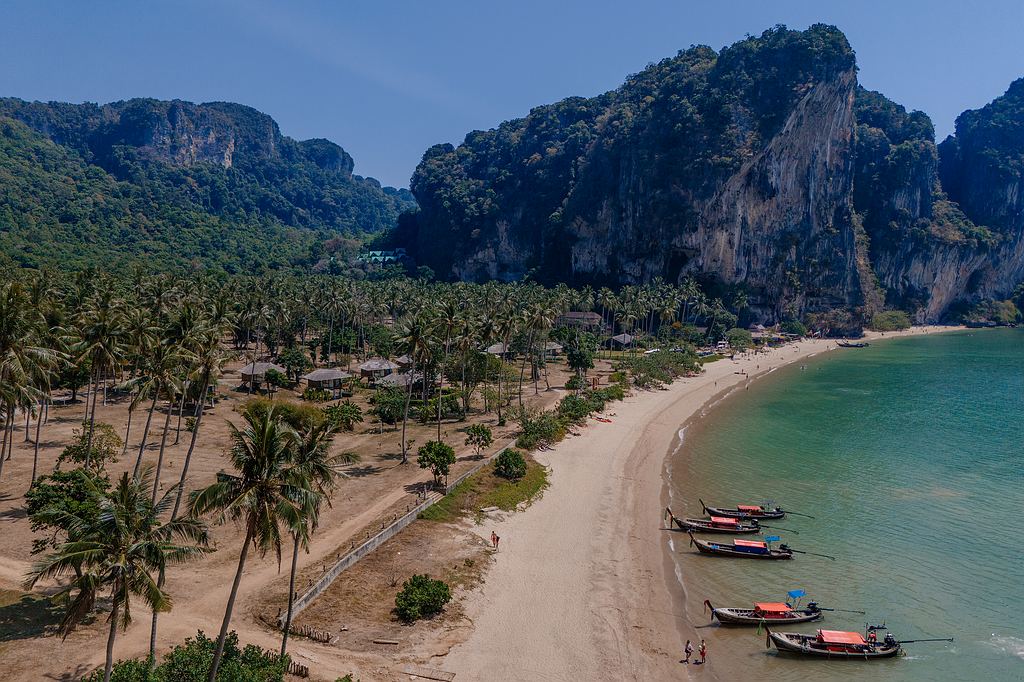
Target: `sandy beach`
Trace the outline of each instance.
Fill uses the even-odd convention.
[[[536,458],[551,468],[551,487],[527,511],[477,527],[487,537],[493,529],[501,538],[500,551],[482,589],[472,596],[466,611],[474,626],[470,636],[435,664],[456,673],[458,679],[519,680],[647,680],[678,679],[687,673],[680,661],[683,642],[696,634],[685,615],[661,516],[668,496],[664,468],[681,424],[700,412],[720,393],[751,381],[774,369],[825,352],[837,352],[835,339],[796,342],[770,352],[710,363],[701,376],[683,379],[661,391],[638,392],[608,410],[609,423],[593,420],[577,434]],[[955,327],[918,327],[904,332],[867,335],[870,341],[947,331]]]

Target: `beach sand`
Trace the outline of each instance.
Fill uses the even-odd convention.
[[[757,376],[825,351],[837,352],[835,339],[799,341],[768,353],[710,363],[702,375],[680,380],[662,391],[640,392],[609,406],[609,423],[591,420],[584,429],[535,458],[551,468],[551,487],[527,511],[477,527],[480,534],[488,538],[493,529],[501,538],[500,550],[481,590],[468,598],[467,613],[474,626],[467,640],[433,663],[463,679],[512,680],[675,680],[687,674],[680,654],[686,638],[699,639],[699,634],[687,620],[662,515],[667,501],[666,462],[681,424],[702,411],[722,392],[753,381]],[[908,331],[883,334],[886,338],[949,331],[952,327],[918,327]],[[870,333],[868,340],[881,340],[882,334]]]

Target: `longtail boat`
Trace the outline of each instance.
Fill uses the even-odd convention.
[[[793,559],[793,551],[787,546],[783,544],[776,548],[770,547],[768,543],[762,541],[734,540],[729,544],[704,540],[694,537],[690,532],[690,544],[697,547],[698,551],[702,553],[720,556],[769,560]]]
[[[869,347],[870,344],[867,342],[859,342],[839,341],[837,344],[838,347],[847,348],[864,348]]]
[[[724,508],[707,506],[701,501],[702,509],[710,516],[728,517],[746,520],[769,519],[780,519],[787,515],[785,511],[778,507],[769,507],[766,505],[738,505],[734,508]]]
[[[774,645],[780,653],[792,654],[833,659],[865,659],[886,658],[898,655],[901,650],[901,644],[891,633],[887,633],[882,642],[868,641],[858,632],[818,630],[817,634],[809,634],[785,632],[772,632],[769,628],[766,641],[766,648]]]
[[[704,601],[705,610],[710,609],[712,618],[717,620],[723,625],[759,625],[794,624],[815,621],[823,618],[823,612],[816,602],[809,602],[806,607],[798,608],[782,602],[756,602],[753,608],[715,608],[708,599]]]
[[[761,528],[757,521],[744,522],[734,517],[723,517],[713,516],[707,519],[689,518],[676,518],[669,507],[665,511],[673,523],[681,530],[689,532],[717,533],[726,534],[755,534],[760,532]]]

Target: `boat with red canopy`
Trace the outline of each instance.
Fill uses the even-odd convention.
[[[669,507],[665,510],[673,523],[681,530],[691,532],[730,534],[755,534],[760,532],[761,528],[757,521],[745,522],[737,518],[729,517],[712,516],[708,519],[688,518],[681,519],[675,516]]]
[[[815,634],[783,632],[772,632],[769,628],[765,647],[774,645],[780,653],[784,653],[818,657],[844,659],[868,659],[893,657],[901,652],[901,644],[891,633],[887,633],[882,642],[875,641],[874,629],[869,630],[870,640],[866,640],[859,632],[820,630]]]
[[[695,537],[690,533],[690,546],[696,546],[699,552],[712,555],[745,558],[769,560],[793,559],[793,551],[787,546],[783,544],[776,548],[771,547],[767,541],[733,540],[730,544],[703,540]]]
[[[704,601],[705,610],[710,609],[712,618],[718,620],[720,624],[725,625],[794,624],[815,621],[822,618],[823,612],[816,602],[809,602],[806,607],[798,608],[783,602],[756,602],[752,608],[735,608],[725,607],[715,608],[708,599]]]
[[[704,512],[711,516],[728,517],[747,520],[768,519],[780,519],[785,517],[786,512],[778,507],[765,504],[760,505],[746,504],[738,505],[733,508],[712,507],[706,505],[700,500]]]

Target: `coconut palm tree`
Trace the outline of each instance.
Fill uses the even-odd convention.
[[[105,381],[107,373],[115,371],[127,352],[127,340],[123,319],[123,306],[110,287],[104,287],[97,290],[86,302],[84,309],[79,313],[77,323],[79,339],[75,347],[78,356],[76,361],[80,363],[88,360],[92,369],[91,387],[92,393],[88,419],[89,425],[86,446],[86,458],[85,467],[89,467],[95,420],[96,399],[101,381]]]
[[[320,509],[325,501],[330,504],[329,494],[335,486],[340,475],[338,467],[342,464],[354,461],[354,456],[349,453],[330,455],[329,446],[336,432],[336,426],[327,420],[317,425],[306,425],[299,430],[299,441],[296,447],[293,465],[297,482],[302,490],[309,490],[313,493],[305,496],[298,521],[298,525],[289,529],[293,537],[293,554],[290,572],[288,604],[282,637],[281,656],[285,657],[293,610],[298,553],[300,548],[308,551],[309,540],[318,525]]]
[[[232,443],[230,457],[235,473],[220,472],[214,484],[191,494],[191,509],[193,516],[214,512],[216,523],[223,523],[229,519],[245,524],[245,534],[208,678],[209,682],[215,682],[243,571],[250,547],[264,556],[268,550],[273,550],[280,565],[282,528],[291,529],[301,526],[302,511],[312,504],[315,492],[307,487],[307,481],[296,471],[293,461],[299,437],[294,429],[281,421],[277,407],[273,405],[265,409],[245,411],[243,428],[229,424]]]
[[[430,322],[425,313],[415,312],[399,330],[398,345],[411,359],[406,397],[403,413],[402,436],[402,465],[408,462],[406,431],[417,363],[418,362],[425,368],[431,358],[430,335]],[[426,381],[426,372],[422,381]]]
[[[118,629],[125,630],[132,621],[131,598],[138,597],[154,611],[168,611],[172,604],[171,597],[154,584],[153,574],[173,564],[186,562],[209,550],[206,526],[197,518],[187,518],[161,523],[160,518],[172,506],[172,489],[155,504],[148,497],[150,473],[148,469],[139,480],[125,472],[114,489],[108,495],[93,487],[100,511],[96,519],[90,522],[69,516],[68,512],[54,511],[71,524],[70,539],[33,567],[25,583],[30,588],[43,579],[60,578],[74,573],[75,577],[64,589],[65,593],[77,592],[60,626],[65,635],[90,612],[99,593],[109,588],[112,604],[109,620],[104,681],[109,682],[113,664],[113,648]],[[89,486],[95,486],[91,478],[87,478]]]

